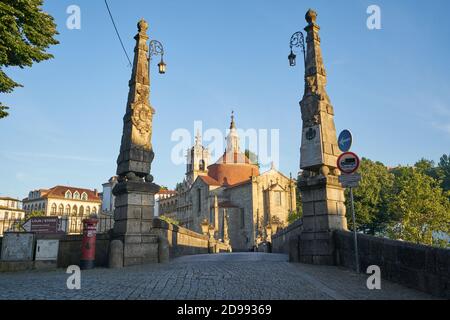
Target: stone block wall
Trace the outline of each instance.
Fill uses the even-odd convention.
[[[67,235],[37,235],[35,241],[39,239],[55,239],[59,240],[58,258],[57,265],[58,268],[65,268],[71,265],[79,265],[81,256],[82,235]],[[108,254],[110,239],[109,234],[97,234],[96,245],[96,256],[95,263],[97,267],[107,267],[108,261]],[[1,249],[2,236],[0,237],[0,251]]]
[[[272,236],[272,252],[277,253],[282,253],[289,254],[289,261],[294,262],[298,262],[299,244],[299,237],[301,232],[303,228],[303,223],[302,219],[298,219],[287,227],[281,230]]]
[[[217,241],[210,242],[208,237],[185,228],[174,225],[160,219],[154,217],[153,221],[152,234],[157,235],[159,243],[159,262],[166,262],[170,259],[185,255],[204,254],[228,251],[225,245],[221,242]]]
[[[381,238],[360,234],[358,234],[358,247],[361,270],[363,272],[371,265],[376,265],[380,267],[382,278],[422,291],[426,292],[439,297],[450,299],[450,250]],[[353,234],[347,231],[335,231],[334,236],[336,260],[336,264],[351,268],[355,268],[355,264]]]

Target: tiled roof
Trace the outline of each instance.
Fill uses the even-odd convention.
[[[177,192],[172,190],[161,190],[156,194],[167,195],[173,195],[177,194]]]
[[[72,194],[76,192],[77,190],[80,195],[80,199],[83,192],[85,192],[86,193],[88,197],[88,201],[94,201],[101,202],[98,192],[94,190],[87,189],[67,186],[56,186],[52,188],[43,193],[42,192],[45,190],[41,190],[41,195],[42,198],[65,198],[65,194],[69,189]]]
[[[20,200],[10,197],[1,197],[0,195],[0,200],[5,200],[16,201],[20,201]]]
[[[205,183],[209,185],[220,186],[220,183],[216,180],[209,176],[199,176],[199,178],[201,178]]]

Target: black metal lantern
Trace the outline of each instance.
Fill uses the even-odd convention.
[[[296,56],[293,52],[291,47],[291,51],[288,57],[289,63],[290,66],[292,67],[296,65]]]
[[[166,70],[166,65],[164,62],[163,57],[164,53],[164,49],[162,45],[159,41],[155,40],[151,40],[149,44],[149,61],[150,61],[152,56],[155,55],[159,55],[161,56],[161,60],[158,64],[158,70],[160,74],[165,74]],[[150,66],[149,69],[150,71]]]
[[[298,31],[291,36],[290,43],[290,53],[288,57],[290,66],[295,66],[296,64],[296,56],[293,51],[293,47],[300,47],[303,54],[305,65],[306,63],[306,49],[304,37],[302,32]]]
[[[161,60],[159,64],[158,62],[159,73],[161,74],[165,74],[166,70],[166,65],[163,60],[163,55],[161,55]]]

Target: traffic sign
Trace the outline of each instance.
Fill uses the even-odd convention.
[[[339,134],[338,141],[338,145],[339,149],[343,152],[345,152],[349,151],[352,145],[353,139],[351,132],[349,130],[345,129]]]
[[[354,174],[344,174],[339,176],[339,181],[344,188],[349,188],[358,187],[359,183],[361,179],[361,174],[357,173],[352,173]]]
[[[338,157],[337,162],[337,166],[340,171],[345,174],[350,174],[354,172],[359,168],[360,162],[360,161],[358,157],[355,153],[351,152],[344,152]]]

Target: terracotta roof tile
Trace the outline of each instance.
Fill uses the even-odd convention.
[[[41,197],[44,198],[65,198],[65,194],[69,189],[72,194],[76,191],[78,191],[80,195],[80,199],[81,201],[81,196],[83,192],[87,192],[86,193],[88,197],[88,201],[96,201],[101,202],[98,192],[95,190],[66,186],[56,186],[48,190],[41,190]]]
[[[205,183],[209,185],[220,186],[220,183],[216,180],[209,176],[199,176]]]

